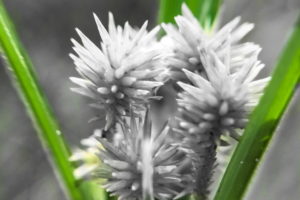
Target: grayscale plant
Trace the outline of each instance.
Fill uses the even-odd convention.
[[[242,130],[248,121],[249,114],[253,107],[257,104],[265,86],[269,78],[253,80],[264,66],[257,58],[259,50],[249,58],[245,62],[236,72],[231,72],[229,63],[223,63],[218,57],[214,51],[205,49],[199,49],[199,56],[205,72],[206,76],[204,77],[199,74],[183,69],[186,76],[191,84],[180,82],[177,84],[184,90],[178,94],[178,115],[173,129],[175,134],[183,147],[189,151],[196,169],[196,192],[200,195],[205,197],[208,193],[208,188],[213,172],[215,164],[216,149],[218,145],[228,145],[228,136],[238,140],[239,136],[237,129]],[[227,53],[228,57],[231,54]]]
[[[189,134],[201,134],[209,132],[213,132],[219,139],[221,134],[227,134],[233,138],[238,139],[237,129],[243,129],[248,121],[248,115],[257,104],[265,86],[269,82],[269,77],[258,80],[253,80],[264,66],[257,58],[259,50],[253,56],[249,58],[239,70],[234,73],[230,72],[230,65],[222,62],[214,52],[206,49],[200,49],[200,57],[207,77],[204,78],[200,75],[187,70],[183,70],[186,75],[192,84],[178,82],[178,85],[184,90],[179,95],[178,103],[181,116],[179,120],[179,126]]]
[[[193,174],[192,162],[185,152],[180,149],[176,143],[169,139],[169,128],[166,123],[159,132],[152,131],[151,119],[148,113],[144,118],[144,122],[138,122],[137,118],[132,116],[120,126],[116,134],[120,134],[121,138],[118,144],[109,142],[107,139],[99,137],[97,138],[90,138],[91,142],[87,142],[91,145],[88,149],[98,149],[93,151],[101,161],[101,165],[94,164],[95,168],[87,174],[94,179],[103,179],[107,181],[102,186],[113,195],[117,195],[119,199],[176,199],[188,194],[192,193],[195,185]],[[81,157],[83,151],[78,151],[73,156],[73,160],[80,160],[85,162],[84,157]],[[83,170],[82,174],[90,168],[86,163],[78,169]]]
[[[206,48],[214,51],[222,62],[230,62],[230,71],[235,71],[244,65],[245,60],[260,48],[258,45],[251,43],[244,43],[240,44],[238,43],[247,33],[253,29],[254,25],[250,23],[244,23],[239,26],[240,18],[239,16],[224,26],[219,30],[208,31],[203,28],[186,5],[182,4],[182,16],[175,17],[177,27],[172,24],[162,24],[163,29],[166,31],[166,35],[161,39],[164,46],[168,47],[169,54],[168,61],[168,65],[171,71],[171,78],[175,80],[180,80],[185,82],[189,81],[183,72],[182,74],[182,68],[194,72],[201,73],[205,73],[199,54],[198,48]],[[224,60],[229,57],[225,54],[230,54],[229,59],[231,60]],[[230,51],[226,50],[230,47]]]
[[[40,84],[32,62],[18,36],[18,31],[25,27],[15,27],[4,2],[0,0],[0,53],[4,60],[4,66],[24,105],[57,178],[66,199],[73,200],[237,200],[243,199],[268,146],[290,105],[291,101],[297,97],[296,91],[300,78],[299,54],[300,50],[300,15],[272,73],[273,77],[269,84],[270,77],[263,78],[257,77],[265,67],[259,59],[260,46],[251,42],[244,42],[243,38],[253,29],[254,25],[250,23],[241,23],[241,18],[237,17],[222,27],[215,26],[220,19],[222,0],[161,0],[159,4],[158,19],[159,25],[148,31],[146,22],[140,27],[133,27],[127,22],[121,26],[115,24],[113,15],[109,12],[107,29],[94,13],[94,17],[100,36],[99,41],[93,42],[77,28],[78,40],[71,39],[74,52],[70,54],[78,73],[77,77],[69,77],[75,85],[72,91],[89,98],[88,105],[97,110],[93,119],[99,121],[93,135],[81,141],[81,147],[70,152],[70,143],[60,126],[66,119],[55,117]],[[27,191],[15,195],[17,187],[10,187],[11,191],[0,187],[0,199],[17,199],[27,195]],[[10,107],[5,108],[0,123],[0,137],[7,129],[3,119],[18,125],[10,115]],[[23,188],[38,191],[26,199],[35,199],[41,194],[38,190],[42,187],[32,178],[33,187]],[[47,61],[48,51],[37,54],[41,61]],[[78,112],[78,108],[68,105],[62,112],[72,109],[72,113]],[[64,129],[75,129],[79,127],[74,121]],[[9,160],[18,167],[19,162],[9,155]],[[144,9],[151,4],[136,0],[131,2],[140,2]],[[81,17],[77,11],[75,16],[65,16],[76,20]],[[9,180],[17,176],[8,173],[4,178]],[[18,9],[12,15],[22,15],[19,11],[28,9]],[[3,134],[3,144],[7,141],[7,134]],[[13,146],[4,152],[11,153],[15,147]],[[261,23],[257,17],[256,22],[265,27],[266,22]],[[135,15],[137,23],[142,15]],[[37,16],[31,19],[40,21],[41,17]],[[8,171],[15,173],[15,166]],[[80,131],[84,131],[88,127],[80,127]],[[46,44],[53,39],[45,38]],[[38,182],[48,184],[46,179]],[[56,108],[62,107],[54,101]],[[118,6],[108,2],[110,7]],[[232,2],[230,6],[240,7]],[[267,33],[265,29],[259,33]]]
[[[133,113],[144,109],[144,104],[151,98],[155,98],[155,89],[163,84],[161,78],[166,69],[162,67],[162,58],[163,56],[160,43],[157,42],[156,35],[161,28],[155,27],[151,32],[146,32],[147,23],[146,21],[140,29],[135,29],[130,26],[128,22],[124,24],[124,28],[120,26],[116,26],[111,12],[109,16],[108,32],[104,27],[96,15],[94,15],[102,41],[100,48],[91,41],[78,29],[76,29],[82,41],[82,45],[73,39],[71,40],[74,46],[73,48],[77,55],[71,54],[70,55],[74,62],[77,70],[81,78],[70,77],[71,81],[80,86],[71,90],[83,95],[89,97],[93,100],[91,106],[106,111],[106,123],[105,130],[107,130],[122,116],[128,115],[130,106],[134,107]]]
[[[74,170],[74,176],[78,179],[86,178],[91,176],[91,173],[102,165],[101,161],[97,155],[100,153],[100,149],[104,149],[103,148],[101,144],[96,138],[102,136],[98,134],[97,135],[98,131],[97,129],[95,132],[91,137],[81,140],[81,143],[84,147],[84,149],[75,149],[73,153],[69,160],[72,162],[81,162],[81,165]]]
[[[182,9],[182,16],[174,17],[178,27],[170,24],[162,25],[167,34],[159,41],[157,40],[158,26],[148,33],[146,30],[147,22],[138,30],[133,29],[127,22],[123,28],[115,26],[112,14],[109,15],[109,28],[108,33],[97,17],[95,17],[102,40],[101,49],[92,43],[84,34],[77,30],[83,45],[72,39],[74,49],[78,56],[71,54],[81,78],[71,78],[79,87],[72,90],[93,99],[92,106],[106,110],[106,127],[97,134],[83,141],[87,149],[75,151],[70,161],[79,161],[83,164],[77,168],[74,173],[77,178],[88,178],[101,181],[101,185],[111,194],[123,200],[140,199],[146,200],[163,199],[177,199],[186,195],[195,194],[202,199],[207,199],[209,192],[209,188],[216,165],[216,159],[218,147],[230,145],[228,141],[232,139],[238,140],[241,131],[247,123],[249,115],[253,108],[258,102],[269,79],[253,80],[265,66],[257,59],[261,48],[253,43],[238,43],[253,28],[253,24],[245,23],[239,26],[240,17],[235,19],[213,34],[205,31],[184,3]],[[149,99],[156,98],[155,91],[167,79],[174,79],[182,90],[178,92],[178,111],[173,123],[165,124],[160,131],[152,131],[152,124],[149,112]],[[102,134],[108,131],[112,134],[110,138]]]

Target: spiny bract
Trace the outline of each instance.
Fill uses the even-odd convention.
[[[253,80],[264,66],[257,58],[259,50],[254,55],[247,59],[247,62],[237,71],[233,73],[230,72],[230,63],[223,63],[214,52],[204,49],[200,49],[199,52],[202,64],[207,75],[205,78],[198,74],[185,70],[184,71],[186,75],[192,84],[187,84],[182,82],[178,82],[179,86],[184,90],[179,95],[178,103],[181,114],[179,121],[179,125],[181,128],[186,130],[187,134],[204,134],[211,131],[218,139],[221,134],[228,134],[234,138],[238,138],[236,130],[244,128],[248,120],[248,116],[253,107],[257,104],[265,86],[269,79],[267,78],[253,81]]]
[[[93,99],[92,106],[106,111],[106,123],[105,130],[109,129],[121,116],[128,115],[129,106],[135,107],[134,112],[144,109],[144,105],[150,98],[154,98],[155,93],[154,89],[162,85],[163,83],[160,78],[166,69],[162,67],[162,53],[161,46],[156,39],[156,35],[161,28],[156,27],[150,32],[146,31],[147,23],[146,21],[139,30],[131,27],[129,23],[125,23],[124,29],[120,26],[115,26],[114,20],[111,12],[109,15],[108,33],[96,15],[94,15],[100,35],[102,39],[100,48],[88,39],[80,30],[76,29],[82,41],[82,45],[73,39],[71,40],[74,46],[73,48],[77,55],[69,54],[77,67],[76,68],[81,78],[70,77],[71,81],[78,85],[78,88],[72,88],[73,91],[89,97]]]
[[[193,160],[193,164],[195,168],[196,192],[202,196],[207,196],[209,186],[215,165],[217,145],[228,145],[228,135],[238,140],[239,136],[237,129],[243,129],[248,121],[249,114],[253,107],[257,104],[265,86],[269,78],[253,81],[260,71],[264,66],[257,58],[260,49],[257,49],[255,53],[245,60],[243,65],[236,71],[231,71],[229,53],[226,53],[228,62],[222,62],[216,53],[210,49],[202,48],[198,48],[198,52],[203,68],[204,73],[199,74],[183,69],[183,70],[190,83],[178,82],[183,91],[178,94],[178,113],[173,130],[176,136],[181,143],[181,146],[186,149]],[[230,51],[229,47],[226,51]]]
[[[169,52],[168,65],[171,71],[171,78],[175,80],[180,80],[185,82],[189,81],[183,72],[182,74],[182,69],[186,69],[193,72],[204,73],[203,64],[200,59],[198,49],[201,48],[207,48],[215,52],[222,62],[226,62],[227,54],[230,54],[230,70],[233,71],[237,69],[243,65],[246,58],[258,49],[259,49],[259,46],[252,43],[247,43],[237,44],[254,26],[252,23],[244,23],[239,26],[240,18],[239,16],[224,26],[219,30],[214,30],[214,32],[209,32],[204,30],[187,6],[183,3],[182,8],[182,15],[175,17],[175,20],[178,28],[172,24],[162,24],[163,29],[167,32],[166,36],[162,38],[162,42]],[[230,51],[227,50],[229,46]]]
[[[104,138],[97,138],[97,140],[103,147],[97,149],[100,151],[94,151],[103,163],[89,173],[94,179],[105,179],[106,183],[102,185],[110,193],[119,197],[119,199],[141,199],[146,195],[152,199],[172,199],[181,197],[192,192],[194,185],[193,170],[190,158],[174,143],[169,139],[169,127],[165,124],[162,129],[156,133],[152,129],[150,118],[147,113],[143,124],[138,125],[136,118],[131,117],[130,122],[124,122],[116,134],[120,134],[121,139],[119,143],[114,143],[109,142]],[[101,146],[94,142],[94,144],[97,144],[96,148]]]

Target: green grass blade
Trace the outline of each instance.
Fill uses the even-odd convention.
[[[80,188],[83,192],[84,200],[103,200],[112,199],[112,197],[109,197],[109,196],[105,189],[104,189],[97,183],[93,181],[86,182],[85,180],[80,186]]]
[[[56,172],[61,181],[60,182],[71,200],[83,200],[82,196],[76,185],[76,181],[73,175],[73,168],[68,160],[69,156],[69,150],[60,132],[57,124],[49,109],[41,90],[40,90],[33,71],[32,64],[21,44],[17,36],[16,32],[5,8],[2,1],[0,1],[0,42],[4,55],[7,60],[9,69],[13,75],[13,79],[23,100],[35,126],[38,129],[39,137],[43,144],[44,149],[48,153]]]
[[[198,16],[197,16],[200,22],[205,29],[209,30],[213,27],[214,23],[217,18],[219,9],[221,5],[222,1],[223,0],[201,0],[198,6],[194,8],[199,8],[195,10],[192,11],[195,13],[199,13]],[[195,4],[195,0],[189,0],[188,3],[188,5],[193,5]]]
[[[254,174],[255,170],[259,163],[275,130],[294,92],[299,80],[300,74],[300,16],[295,26],[294,30],[282,53],[278,63],[273,74],[272,79],[265,91],[265,92],[259,104],[254,111],[251,117],[248,125],[241,140],[236,149],[223,178],[214,199],[217,200],[241,200]]]
[[[185,0],[158,0],[160,1],[158,17],[158,23],[160,23],[165,22],[165,23],[169,22],[174,23],[174,16],[178,15],[180,14],[181,6],[184,1]]]
[[[160,0],[160,8],[158,18],[158,22],[160,23],[165,22],[169,22],[174,23],[174,16],[179,15],[181,12],[181,6],[183,2],[185,2],[191,10],[193,13],[199,20],[203,27],[207,29],[211,29],[217,17],[218,13],[222,0]]]

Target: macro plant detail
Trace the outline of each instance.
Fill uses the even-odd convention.
[[[97,116],[88,121],[97,125],[93,135],[81,140],[81,147],[72,150],[67,140],[65,140],[40,88],[30,60],[22,46],[2,2],[0,2],[0,38],[1,52],[5,58],[9,71],[36,128],[43,147],[47,153],[67,198],[71,200],[118,200],[191,199],[204,200],[212,198],[212,184],[217,166],[225,167],[225,172],[213,200],[238,200],[242,199],[258,165],[292,96],[300,78],[299,55],[300,29],[298,21],[271,77],[257,79],[265,65],[258,59],[262,49],[259,45],[251,42],[244,42],[244,38],[255,26],[251,23],[241,23],[241,18],[237,17],[222,27],[214,27],[220,4],[219,0],[196,0],[186,1],[160,0],[159,24],[149,30],[147,20],[141,27],[131,26],[128,21],[122,26],[116,24],[112,13],[108,13],[108,24],[106,28],[95,13],[94,18],[101,40],[93,42],[76,27],[79,40],[71,39],[74,52],[69,54],[80,77],[70,77],[71,82],[76,85],[72,91],[88,98],[88,105],[97,110]],[[172,103],[159,92],[160,88],[176,92],[176,110],[169,116],[157,116],[155,105],[163,99],[165,107]],[[236,145],[228,166],[222,166],[222,149],[227,147],[231,149]],[[100,121],[105,121],[104,127],[96,123]],[[104,115],[105,119],[98,117]]]
[[[214,52],[223,63],[227,63],[230,62],[230,71],[234,71],[243,66],[245,61],[260,48],[258,45],[248,42],[239,44],[239,42],[247,33],[253,29],[254,25],[250,23],[244,23],[239,26],[240,16],[225,25],[219,30],[215,29],[211,31],[204,29],[193,15],[187,6],[183,3],[182,8],[182,15],[177,16],[175,17],[176,25],[163,23],[162,26],[167,35],[162,38],[162,43],[167,46],[171,56],[168,59],[168,64],[171,71],[171,78],[188,82],[187,78],[183,72],[182,74],[182,69],[200,73],[204,72],[203,64],[199,55],[199,49],[209,49]]]
[[[239,140],[241,130],[245,127],[248,121],[249,114],[257,104],[265,86],[269,82],[269,78],[253,81],[253,80],[264,66],[257,58],[260,51],[260,46],[250,43],[238,44],[238,41],[253,28],[253,24],[246,23],[237,28],[237,25],[240,19],[238,18],[227,24],[219,31],[214,35],[210,37],[207,36],[197,20],[188,9],[186,5],[182,5],[183,16],[178,16],[174,18],[178,25],[178,30],[172,24],[164,25],[167,35],[163,38],[163,42],[172,39],[172,43],[175,48],[171,48],[173,53],[169,67],[176,70],[177,78],[181,81],[177,82],[182,90],[178,94],[178,114],[174,128],[175,135],[182,141],[182,146],[190,152],[193,159],[196,170],[196,192],[202,196],[206,196],[208,192],[208,187],[214,170],[217,145],[230,145],[226,136]],[[173,59],[177,60],[175,66]]]
[[[131,27],[128,22],[124,25],[124,29],[120,26],[116,26],[111,12],[109,15],[109,27],[108,32],[95,14],[94,16],[100,35],[102,39],[101,48],[98,47],[92,42],[78,29],[76,29],[81,39],[83,45],[79,44],[76,40],[72,39],[73,49],[79,55],[69,54],[76,66],[77,71],[81,76],[81,78],[71,77],[71,81],[80,86],[72,89],[73,91],[88,97],[92,99],[91,106],[99,109],[105,110],[106,116],[106,124],[105,129],[108,130],[120,118],[129,114],[129,107],[134,106],[133,113],[143,109],[148,100],[158,98],[155,95],[154,90],[163,84],[162,80],[164,71],[162,60],[163,56],[160,44],[157,42],[156,35],[159,30],[158,26],[148,33],[146,29],[147,22],[144,23],[141,29],[137,30]]]
[[[179,95],[178,103],[182,117],[178,119],[180,127],[184,129],[190,134],[201,134],[207,132],[213,132],[218,139],[221,134],[228,135],[238,140],[239,136],[236,129],[243,129],[248,121],[248,115],[257,104],[265,86],[269,79],[268,78],[252,81],[255,77],[264,66],[257,59],[257,55],[248,58],[248,62],[237,71],[233,73],[230,73],[230,67],[220,61],[216,54],[204,50],[199,53],[207,76],[204,79],[201,75],[185,70],[184,71],[192,85],[181,82],[177,84],[184,90]]]
[[[106,180],[103,184],[104,188],[113,195],[117,196],[121,199],[140,199],[143,197],[153,199],[176,199],[185,195],[191,192],[194,186],[192,174],[192,164],[190,158],[186,156],[185,152],[179,148],[177,144],[173,143],[169,137],[169,128],[166,123],[159,131],[152,131],[151,120],[148,111],[143,122],[139,122],[138,118],[131,116],[120,125],[114,134],[118,134],[118,141],[111,142],[97,134],[89,139],[87,152],[79,151],[70,158],[74,161],[79,160],[83,161],[84,165],[78,168],[82,172],[77,174],[89,175],[91,179],[95,178],[97,180],[101,179]],[[87,165],[85,155],[89,155],[97,157],[101,164],[97,164]],[[94,151],[88,150],[93,148]]]
[[[98,179],[108,179],[103,186],[106,190],[120,199],[140,199],[144,198],[173,199],[194,192],[202,198],[206,198],[208,194],[216,159],[216,153],[218,145],[226,144],[224,137],[228,135],[238,140],[239,135],[237,129],[242,130],[246,125],[250,111],[256,105],[269,78],[253,81],[264,66],[258,59],[260,47],[251,43],[241,45],[237,43],[254,25],[246,23],[237,28],[239,17],[232,21],[210,38],[205,32],[184,3],[182,7],[183,16],[175,17],[178,28],[170,24],[162,24],[168,34],[160,40],[155,37],[159,30],[159,26],[148,33],[145,24],[140,30],[131,28],[127,23],[124,29],[116,29],[112,14],[109,14],[109,33],[105,29],[100,21],[96,18],[97,25],[102,39],[101,47],[102,51],[79,31],[84,47],[72,40],[79,57],[71,56],[77,65],[77,69],[84,79],[70,78],[82,88],[75,90],[79,93],[93,98],[107,113],[105,131],[109,131],[114,136],[108,139],[98,138],[98,150],[86,152],[87,157],[92,152],[102,161],[92,165],[87,163],[77,169],[76,174],[89,174]],[[188,81],[176,83],[183,89],[178,94],[178,114],[175,125],[171,122],[171,131],[163,130],[151,138],[151,117],[146,114],[143,127],[136,125],[135,117],[141,116],[149,94],[155,96],[154,89],[162,85],[162,81],[154,80],[162,71],[165,77],[160,76],[160,80],[174,79],[173,71],[175,59],[177,63],[177,73],[182,73]],[[164,45],[171,37],[173,46],[180,46],[174,49],[169,45]],[[131,113],[130,125],[123,119]],[[190,171],[185,175],[176,169],[181,169],[185,172]],[[115,128],[121,125],[120,132]],[[187,166],[184,157],[189,159]],[[87,150],[97,148],[90,146]],[[181,149],[177,154],[176,148]],[[169,144],[162,144],[167,140]],[[170,146],[165,149],[161,146]],[[139,102],[135,97],[140,97]]]

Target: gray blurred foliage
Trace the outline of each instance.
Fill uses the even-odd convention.
[[[17,27],[19,33],[35,65],[37,74],[47,97],[62,128],[64,135],[73,146],[78,145],[81,138],[89,136],[95,127],[99,127],[100,122],[87,124],[87,120],[96,114],[86,106],[86,99],[69,91],[71,84],[67,77],[76,75],[72,62],[67,55],[72,51],[70,37],[78,38],[74,30],[75,26],[79,28],[94,41],[100,41],[92,15],[92,11],[97,14],[106,25],[108,11],[113,11],[117,24],[123,24],[127,19],[131,24],[140,26],[147,18],[152,26],[155,22],[155,17],[157,9],[157,1],[147,0],[90,0],[86,1],[80,0],[26,0],[7,0],[5,2]],[[11,84],[4,67],[0,65],[0,93],[1,97],[0,106],[0,200],[65,200],[49,164],[39,143],[38,139],[24,108]],[[255,185],[248,194],[246,199],[253,200],[281,200],[285,199],[294,200],[300,199],[300,123],[300,103],[298,94],[281,125],[262,166],[260,168],[254,181]],[[243,20],[256,23],[255,30],[245,39],[259,43],[264,48],[260,58],[267,66],[267,70],[263,71],[262,76],[269,74],[273,67],[299,11],[300,5],[300,0],[225,0],[225,5],[222,14],[222,24],[241,14]]]

